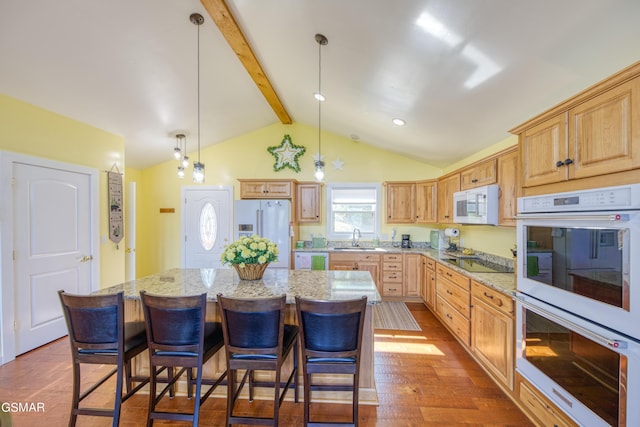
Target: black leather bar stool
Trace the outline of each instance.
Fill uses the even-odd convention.
[[[124,303],[123,292],[107,295],[71,295],[60,289],[59,295],[68,330],[73,364],[73,386],[72,405],[69,423],[70,427],[75,426],[78,415],[113,417],[112,425],[118,427],[121,409],[121,404],[150,381],[148,377],[131,377],[131,360],[147,348],[144,322],[124,322]],[[114,407],[108,409],[100,408],[80,407],[80,402],[116,374],[115,400]],[[81,364],[98,364],[115,365],[114,369],[84,391],[80,391],[81,375]],[[126,394],[122,395],[123,377],[126,385]],[[137,386],[133,388],[133,382],[139,382]]]
[[[358,426],[358,417],[359,375],[363,330],[367,301],[366,296],[355,300],[333,301],[323,301],[304,299],[296,296],[296,308],[300,331],[302,350],[302,360],[304,379],[304,418],[305,426],[333,426],[337,425]],[[311,390],[322,391],[352,391],[352,422],[311,422],[310,417]],[[341,385],[330,385],[312,382],[312,374],[343,374],[350,375],[352,379],[351,384]]]
[[[191,421],[193,426],[198,426],[200,408],[202,404],[225,378],[226,371],[214,380],[202,378],[202,365],[224,346],[221,324],[217,322],[205,322],[206,314],[206,292],[200,295],[173,297],[151,295],[141,290],[140,295],[146,325],[150,367],[150,392],[147,425],[152,426],[155,419],[178,421]],[[189,397],[193,384],[192,371],[196,368],[194,409],[192,413],[182,413],[157,410],[157,405],[166,393],[171,391],[180,377],[186,372]],[[166,381],[158,379],[158,374],[166,368],[169,368],[169,378],[164,388],[157,395],[157,383]],[[203,395],[201,392],[202,384],[211,386]],[[178,373],[173,373],[173,368],[179,368]]]
[[[273,298],[247,299],[229,298],[218,294],[217,298],[220,308],[222,322],[228,373],[227,414],[227,426],[234,424],[268,425],[278,426],[279,411],[289,388],[294,387],[294,400],[298,403],[298,326],[285,324],[286,304],[285,295]],[[253,401],[255,387],[274,387],[273,412],[272,417],[265,417],[235,414],[234,410],[241,391],[248,380],[249,386],[249,401]],[[255,381],[254,371],[266,371],[275,371],[274,381]],[[293,366],[286,382],[281,380],[283,364],[290,354],[293,359]],[[239,370],[245,371],[238,385],[236,376]]]

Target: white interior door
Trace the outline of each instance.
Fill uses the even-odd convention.
[[[125,237],[126,243],[125,274],[126,280],[136,280],[136,182],[131,182],[128,188],[127,202],[125,207],[126,213],[126,230]]]
[[[220,257],[224,248],[230,241],[232,234],[232,206],[233,196],[231,187],[217,187],[213,188],[201,187],[185,187],[183,192],[185,203],[183,214],[184,241],[183,246],[183,268],[215,268],[222,267]]]
[[[67,334],[57,292],[60,288],[73,293],[86,294],[93,290],[91,208],[91,176],[87,174],[27,164],[14,163],[14,204],[15,291],[16,299],[15,315],[16,327],[16,356]]]

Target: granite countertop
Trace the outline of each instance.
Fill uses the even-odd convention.
[[[244,298],[263,298],[286,294],[288,304],[295,304],[295,296],[323,300],[337,300],[354,299],[366,295],[370,305],[382,300],[369,272],[361,271],[326,271],[267,269],[262,280],[256,281],[246,281],[240,280],[235,270],[229,268],[213,269],[177,269],[177,268],[96,291],[97,294],[109,294],[124,291],[125,298],[138,300],[141,289],[156,295],[174,296],[194,295],[206,292],[208,301],[215,301],[218,293],[228,296]]]
[[[470,272],[457,266],[448,263],[444,263],[447,267],[459,272],[477,281],[495,289],[511,297],[514,293],[516,289],[516,278],[514,273],[480,273]],[[416,253],[424,255],[437,261],[441,261],[443,257],[450,258],[450,255],[441,251],[429,248],[405,248],[384,246],[371,250],[362,250],[361,253],[373,254],[396,253]],[[349,250],[343,250],[328,247],[322,248],[300,248],[293,250],[297,252],[350,253],[359,252],[357,247]]]

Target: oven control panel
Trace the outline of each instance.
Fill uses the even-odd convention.
[[[564,212],[574,212],[608,210],[627,210],[640,208],[640,184],[632,184],[630,185],[602,188],[590,190],[523,197],[518,199],[518,212],[523,213]]]

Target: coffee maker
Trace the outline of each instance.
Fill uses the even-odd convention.
[[[401,245],[402,248],[411,248],[411,244],[410,235],[408,234],[402,234],[402,238]]]

